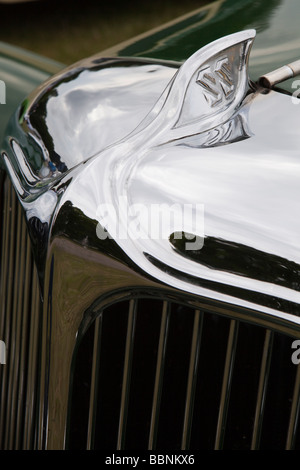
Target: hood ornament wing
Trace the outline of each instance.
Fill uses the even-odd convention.
[[[155,106],[142,125],[138,127],[137,132],[148,124],[151,135],[151,125],[171,134],[163,140],[168,140],[202,132],[212,127],[216,127],[229,119],[239,107],[248,90],[248,63],[251,47],[256,34],[255,30],[246,30],[217,40],[205,46],[192,55],[180,68]]]

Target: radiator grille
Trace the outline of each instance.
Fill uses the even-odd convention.
[[[6,364],[0,366],[0,449],[31,449],[34,445],[35,414],[37,387],[38,335],[40,303],[38,281],[36,272],[31,253],[30,243],[22,210],[10,181],[6,178],[1,189],[2,196],[1,219],[1,240],[0,305],[0,339],[6,343]]]
[[[141,297],[121,302],[104,309],[87,331],[79,345],[75,356],[67,444],[69,449],[138,449],[142,450],[207,449],[271,449],[300,448],[297,432],[299,395],[299,368],[291,362],[291,351],[292,338],[279,332],[267,329],[262,325],[245,322],[231,317],[194,309],[181,303]]]

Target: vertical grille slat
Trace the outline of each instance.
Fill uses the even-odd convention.
[[[35,422],[34,409],[37,390],[36,372],[38,357],[38,346],[40,301],[38,280],[31,252],[31,247],[23,212],[9,178],[5,178],[3,185],[2,234],[1,252],[0,317],[0,338],[5,341],[7,352],[7,360],[5,365],[1,367],[0,400],[1,404],[0,419],[0,449],[28,449],[33,447],[33,439]]]
[[[183,427],[182,442],[182,449],[185,450],[189,448],[191,428],[192,424],[194,405],[196,382],[197,378],[198,364],[198,360],[200,349],[201,336],[203,323],[203,317],[198,309],[196,310],[194,316],[193,334],[192,338],[190,360],[188,378],[185,410]]]
[[[31,273],[32,269],[31,258],[31,251],[30,242],[27,236],[26,240],[26,234],[25,227],[23,227],[23,239],[22,246],[24,247],[26,254],[24,258],[25,265],[23,267],[23,300],[22,304],[23,312],[23,320],[21,338],[21,353],[20,357],[19,380],[16,427],[16,448],[20,450],[23,430],[22,428],[23,420],[23,411],[25,404],[25,398],[26,376],[25,371],[27,366],[26,361],[27,357],[26,353],[29,317],[29,295],[31,284]],[[33,317],[30,321],[34,321]],[[28,360],[28,368],[30,363]]]
[[[220,401],[218,421],[216,433],[215,448],[216,450],[222,448],[223,444],[227,415],[231,384],[233,367],[234,367],[234,361],[235,357],[237,340],[238,328],[238,324],[236,320],[231,320],[226,355],[224,370],[222,389]]]
[[[126,427],[126,421],[127,417],[129,396],[130,382],[130,377],[131,373],[132,361],[134,338],[135,325],[136,317],[136,301],[131,300],[129,306],[127,333],[125,352],[124,363],[124,367],[121,399],[120,414],[118,436],[117,449],[119,450],[124,448],[125,441]]]
[[[293,395],[289,425],[288,429],[286,446],[286,450],[290,450],[294,448],[295,444],[297,429],[299,421],[300,401],[300,365],[298,365],[297,370]]]
[[[26,403],[25,407],[24,426],[24,438],[23,449],[27,450],[34,448],[35,415],[36,399],[36,391],[39,350],[39,318],[41,306],[38,282],[38,276],[36,270],[33,265],[32,280],[29,296],[29,306],[28,311],[30,315],[29,345],[28,358],[28,371],[26,385],[26,392],[25,399]],[[31,261],[31,267],[33,264],[32,259]],[[30,306],[30,301],[32,302]]]
[[[266,396],[266,391],[268,382],[268,378],[270,370],[271,356],[272,352],[273,340],[273,334],[270,330],[266,330],[264,346],[261,365],[259,382],[254,423],[251,447],[252,450],[259,448],[259,444],[263,420],[265,404]]]
[[[93,358],[91,380],[91,387],[89,403],[89,416],[88,421],[87,444],[87,450],[92,449],[94,433],[94,414],[96,410],[97,406],[96,400],[98,383],[98,370],[100,351],[100,346],[102,326],[102,314],[96,318],[95,325],[94,339],[93,352]]]
[[[153,400],[149,438],[148,449],[151,450],[155,449],[160,407],[161,389],[162,389],[164,366],[165,354],[168,331],[170,312],[168,303],[165,301],[163,303],[161,324],[159,340],[157,360],[156,370],[155,377],[155,383],[153,395]]]
[[[279,355],[278,344],[282,349],[282,353],[288,355],[292,339],[285,334],[276,332],[277,347],[273,346],[274,332],[263,325],[241,321],[233,317],[196,309],[179,302],[134,295],[131,300],[122,301],[102,310],[90,328],[93,332],[94,346],[90,347],[90,340],[82,337],[82,350],[78,350],[75,365],[76,380],[73,390],[73,401],[70,407],[70,425],[68,429],[68,448],[81,448],[98,449],[109,448],[155,450],[164,449],[175,450],[239,448],[247,449],[265,447],[272,441],[271,447],[277,448],[278,434],[281,442],[285,441],[288,448],[298,448],[297,438],[300,380],[300,368],[281,365],[280,377],[288,378],[288,390],[273,397],[274,384],[277,380],[276,367]],[[88,409],[86,435],[78,416],[78,408]],[[77,393],[89,381],[90,387],[87,405],[76,399],[76,394],[82,401],[83,393]],[[80,379],[81,364],[92,364],[89,379],[85,367],[84,381]],[[82,429],[82,437],[74,435],[74,429]],[[289,411],[289,420],[281,411],[281,407]],[[274,420],[274,413],[278,413],[278,419]]]

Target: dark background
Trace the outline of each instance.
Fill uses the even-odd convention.
[[[70,64],[78,60],[104,50],[121,42],[178,17],[211,2],[207,0],[113,0],[109,1],[93,0],[37,0],[31,2],[8,4],[0,2],[0,41],[7,42],[30,50],[66,64]]]

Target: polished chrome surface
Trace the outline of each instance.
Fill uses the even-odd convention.
[[[299,222],[296,216],[299,197],[299,168],[297,159],[299,144],[299,135],[297,125],[298,109],[287,96],[259,89],[243,91],[239,97],[246,96],[238,110],[234,104],[229,118],[227,105],[214,111],[210,101],[206,100],[206,107],[191,106],[192,111],[180,113],[189,102],[190,76],[195,76],[196,82],[203,67],[200,54],[200,62],[188,77],[185,65],[171,84],[173,88],[166,92],[147,118],[129,138],[99,154],[73,175],[73,180],[61,200],[61,204],[71,201],[74,206],[80,208],[88,218],[99,220],[134,263],[154,278],[189,292],[229,301],[227,285],[236,288],[237,302],[246,306],[253,301],[262,307],[289,313],[298,313],[299,293],[297,274],[299,267],[299,248],[298,244]],[[136,239],[128,227],[127,208],[134,205],[144,205],[150,210],[152,204],[170,204],[176,202],[183,204],[203,204],[205,212],[205,234],[204,247],[197,252],[188,252],[170,241],[171,233],[165,239],[153,240],[147,231],[147,221],[138,218],[140,232],[145,236]],[[114,218],[116,213],[119,226],[129,235],[123,239],[115,235]],[[204,116],[200,113],[199,122],[195,123],[193,113],[204,108]],[[122,195],[129,204],[120,209],[118,205]],[[218,43],[221,50],[214,53],[224,57],[224,43]],[[112,209],[109,214],[100,211],[108,206]],[[225,262],[222,261],[224,254],[218,257],[220,250],[225,252]],[[266,259],[272,272],[265,270]],[[182,94],[183,104],[175,99]],[[210,129],[211,118],[217,124]],[[191,231],[182,225],[178,230]],[[184,81],[188,89],[184,93]]]

